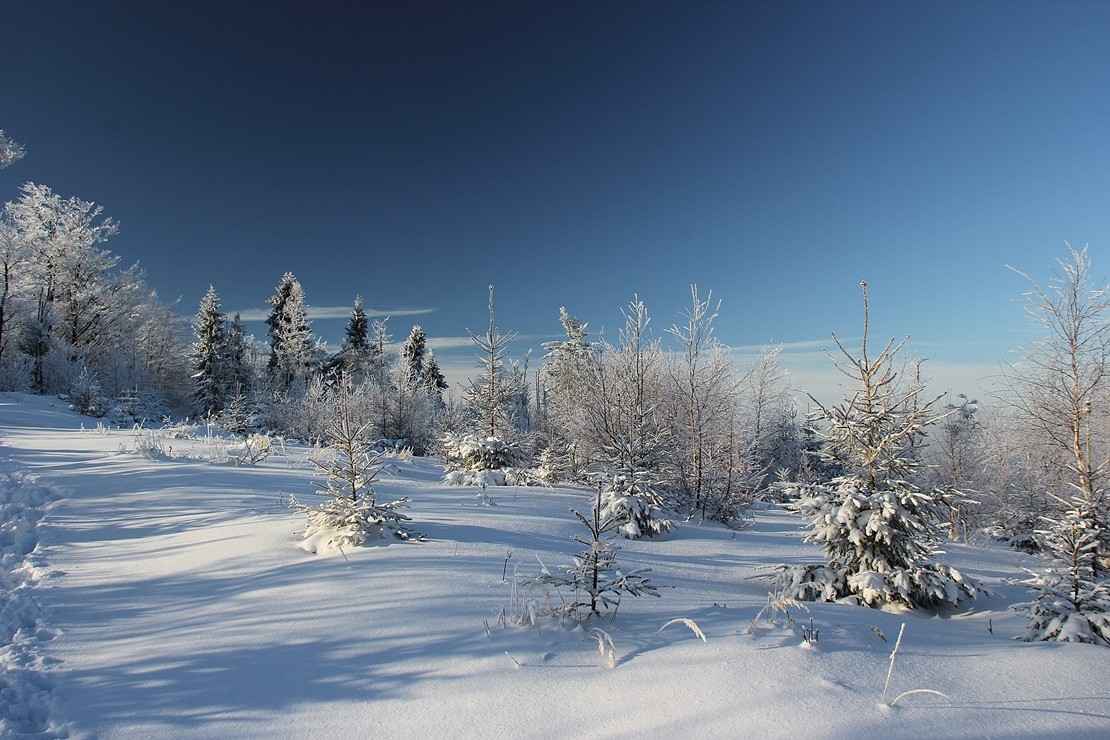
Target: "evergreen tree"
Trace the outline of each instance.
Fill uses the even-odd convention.
[[[369,346],[369,322],[365,312],[361,295],[356,297],[346,329],[345,339],[342,348],[347,351],[364,352]]]
[[[494,285],[489,285],[489,325],[486,333],[480,337],[470,333],[470,337],[480,351],[479,358],[482,374],[471,380],[464,393],[465,398],[477,413],[481,427],[481,433],[490,438],[496,438],[499,432],[510,429],[510,406],[519,397],[523,380],[519,374],[511,372],[505,363],[509,345],[517,335],[514,331],[503,335],[496,326],[494,320],[493,297]]]
[[[610,608],[615,616],[624,595],[639,596],[661,596],[648,576],[651,568],[637,568],[624,573],[617,567],[616,556],[621,547],[614,542],[614,533],[628,522],[628,511],[606,505],[600,485],[589,518],[572,508],[572,513],[585,527],[589,536],[575,536],[575,541],[587,548],[574,558],[571,565],[560,566],[561,575],[554,574],[544,567],[540,575],[526,581],[526,585],[534,585],[546,590],[552,589],[559,593],[559,605],[553,608],[553,612],[583,622]],[[564,596],[560,589],[572,590],[572,595]]]
[[[253,386],[255,373],[253,341],[243,326],[240,314],[236,311],[226,332],[227,337],[226,348],[227,375],[233,395],[243,395],[248,393]]]
[[[228,400],[229,380],[227,376],[227,351],[226,316],[220,309],[220,299],[214,287],[210,286],[201,302],[194,327],[194,331],[197,341],[192,345],[193,375],[193,409],[202,416],[214,415],[223,411]]]
[[[976,595],[978,588],[953,568],[935,562],[938,523],[941,518],[935,491],[922,490],[916,482],[920,461],[916,446],[925,428],[940,418],[931,412],[932,402],[918,402],[923,389],[918,381],[899,383],[894,360],[909,337],[896,345],[892,338],[877,356],[868,355],[868,287],[863,281],[864,327],[860,356],[848,352],[834,333],[833,340],[843,357],[835,360],[838,369],[858,385],[851,396],[838,406],[825,407],[818,403],[817,417],[827,425],[822,456],[843,469],[843,474],[828,483],[801,483],[794,486],[801,498],[792,506],[811,524],[806,540],[821,543],[828,559],[827,565],[784,568],[781,584],[791,598],[832,600],[850,598],[873,607],[895,602],[911,607],[931,607],[946,603],[957,604]]]
[[[1045,573],[1036,575],[1029,583],[1037,597],[1034,602],[1017,605],[1017,609],[1026,613],[1030,622],[1024,639],[1081,642],[1110,646],[1110,583],[1107,579],[1107,568],[1098,555],[1110,535],[1097,506],[1077,497],[1074,507],[1055,519],[1045,518],[1050,528],[1041,532],[1045,549],[1054,562]]]
[[[357,385],[363,381],[371,371],[373,348],[370,339],[370,325],[360,296],[356,296],[347,325],[345,336],[341,349],[328,362],[324,369],[324,374],[329,383],[336,383],[341,376],[350,382]]]
[[[315,351],[313,339],[307,318],[302,287],[291,272],[286,272],[275,294],[269,300],[272,310],[266,322],[271,340],[271,352],[267,368],[277,391],[286,391],[295,385],[306,381],[315,363]]]
[[[426,354],[422,374],[422,382],[430,395],[437,409],[443,406],[443,398],[442,391],[449,387],[445,377],[441,371],[433,351],[429,349]]]
[[[423,377],[426,349],[426,336],[421,326],[417,324],[413,326],[401,349],[401,360],[411,378],[418,379]]]

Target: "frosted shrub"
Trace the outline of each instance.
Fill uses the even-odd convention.
[[[404,498],[385,504],[377,504],[372,497],[355,500],[345,496],[337,496],[316,506],[306,506],[291,496],[291,508],[307,516],[309,522],[302,534],[303,538],[310,542],[310,549],[315,552],[374,543],[389,534],[401,540],[424,539],[421,535],[413,533],[405,524],[412,520],[400,510],[408,506],[409,498]]]
[[[236,456],[236,461],[240,464],[244,463],[255,465],[265,460],[274,452],[273,439],[269,434],[250,434],[243,441]]]
[[[79,374],[70,385],[68,391],[73,410],[85,415],[95,417],[102,417],[106,416],[110,407],[110,401],[102,395],[100,383],[87,367],[82,367]]]
[[[631,539],[665,533],[675,526],[675,522],[668,518],[665,508],[663,491],[645,471],[602,474],[598,482],[604,517],[622,521],[616,530],[622,535]]]
[[[515,443],[503,441],[494,437],[481,438],[471,434],[463,435],[447,434],[441,441],[443,447],[447,471],[443,481],[455,485],[526,485],[533,479],[526,469],[529,455]]]
[[[167,450],[161,437],[151,430],[138,429],[136,432],[135,443],[135,452],[145,458],[153,460],[164,459],[168,459],[172,457],[171,452]]]

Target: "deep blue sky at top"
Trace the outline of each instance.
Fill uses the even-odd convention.
[[[560,335],[559,306],[615,338],[623,307],[637,293],[648,303],[657,333],[680,319],[692,283],[724,300],[716,334],[734,348],[782,341],[801,384],[819,385],[805,365],[832,332],[859,337],[861,277],[870,284],[874,332],[881,336],[912,334],[911,347],[947,386],[974,382],[1029,334],[1019,301],[1023,284],[1006,263],[1044,280],[1065,246],[1090,244],[1097,274],[1110,274],[1110,3],[1102,2],[102,2],[0,1],[0,127],[28,149],[27,158],[0,173],[0,200],[13,200],[26,180],[99,203],[122,227],[107,246],[127,264],[139,260],[153,289],[191,315],[211,282],[227,311],[261,312],[285,270],[297,274],[312,306],[348,308],[359,293],[369,308],[386,310],[398,341],[419,321],[442,359],[452,357],[445,340],[485,328],[486,285],[495,283],[498,326],[521,332],[514,353]],[[316,320],[316,332],[335,342],[346,321]]]

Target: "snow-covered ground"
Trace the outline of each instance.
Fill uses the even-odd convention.
[[[0,613],[0,735],[120,738],[427,737],[1110,737],[1110,651],[1096,646],[1015,642],[1023,618],[1007,608],[1026,596],[1018,581],[1039,560],[1000,548],[951,544],[946,558],[996,592],[965,613],[931,616],[813,603],[750,628],[768,597],[762,566],[820,559],[817,549],[800,541],[799,521],[776,508],[760,508],[747,531],[691,523],[659,540],[624,542],[620,563],[650,567],[662,597],[626,599],[615,618],[594,621],[616,648],[612,668],[591,630],[505,626],[522,601],[512,577],[569,562],[581,529],[568,509],[589,509],[589,491],[573,488],[507,488],[480,492],[440,484],[441,470],[432,460],[393,460],[376,487],[380,498],[411,497],[414,527],[430,538],[315,556],[299,546],[300,518],[288,508],[289,496],[313,497],[310,450],[290,447],[255,466],[216,462],[223,450],[204,439],[176,439],[101,428],[55,399],[0,393],[0,538],[4,592]],[[906,626],[886,700],[882,700],[892,649],[902,623]],[[820,633],[815,645],[802,639],[809,620]],[[687,625],[674,619],[691,619],[707,637],[704,642]]]

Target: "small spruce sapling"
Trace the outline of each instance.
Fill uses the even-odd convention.
[[[590,517],[572,509],[572,513],[585,526],[589,536],[576,536],[574,540],[587,548],[575,557],[573,564],[560,566],[560,574],[551,573],[545,566],[540,575],[531,579],[531,583],[545,590],[552,589],[560,596],[561,605],[552,608],[552,613],[570,617],[575,620],[584,622],[606,610],[611,610],[614,618],[624,594],[635,596],[647,595],[659,597],[657,588],[646,575],[651,568],[641,568],[624,573],[616,567],[616,554],[620,547],[613,542],[614,535],[628,518],[615,514],[602,503],[602,490],[599,485]],[[568,600],[562,596],[561,589],[573,590],[573,596]]]
[[[381,469],[380,459],[382,452],[376,451],[367,434],[370,423],[357,425],[352,421],[345,382],[341,382],[335,414],[328,426],[329,455],[310,460],[325,477],[315,485],[331,499],[316,507],[305,506],[291,496],[291,507],[305,514],[310,519],[303,538],[313,540],[324,549],[359,545],[371,540],[385,538],[386,531],[403,540],[426,538],[408,529],[406,524],[411,518],[399,511],[408,506],[408,497],[388,503],[378,503],[372,485]]]
[[[1050,528],[1037,533],[1043,537],[1045,548],[1054,560],[1046,572],[1034,576],[1027,584],[1037,596],[1033,602],[1015,605],[1016,609],[1026,614],[1029,620],[1027,630],[1023,637],[1027,641],[1037,640],[1079,642],[1110,646],[1110,585],[1106,578],[1105,568],[1099,560],[1100,543],[1106,531],[1096,506],[1077,497],[1073,507],[1056,520],[1046,518]]]
[[[655,482],[648,471],[636,470],[607,473],[600,477],[599,482],[604,513],[610,518],[623,520],[618,529],[620,534],[630,539],[637,539],[642,536],[652,536],[668,532],[676,524],[666,514],[665,495],[660,485]]]

